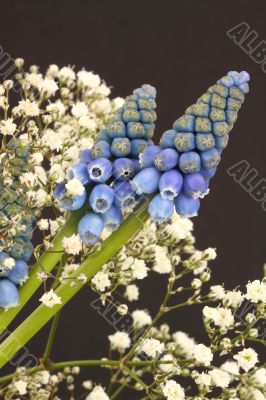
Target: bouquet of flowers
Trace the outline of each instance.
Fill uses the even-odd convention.
[[[0,377],[0,394],[2,399],[70,399],[109,400],[124,398],[124,391],[134,391],[136,399],[198,400],[202,399],[251,400],[266,399],[266,362],[261,359],[259,347],[266,343],[261,327],[266,314],[266,278],[247,283],[246,288],[227,291],[223,285],[210,285],[211,273],[210,264],[216,257],[216,249],[197,250],[191,218],[197,215],[203,197],[208,194],[211,181],[249,88],[249,73],[231,71],[206,90],[162,136],[158,144],[153,141],[156,118],[156,89],[145,83],[125,98],[110,99],[110,89],[98,75],[83,69],[75,73],[74,68],[51,65],[43,75],[35,65],[24,71],[24,59],[16,59],[16,76],[0,84],[0,129],[1,141],[0,164],[0,309],[1,319],[0,368],[11,362],[15,371]],[[98,360],[53,360],[52,349],[61,310],[86,285],[98,295],[93,304],[99,315],[107,315],[111,308],[114,332],[106,339],[110,346],[109,355]],[[174,331],[160,320],[167,314],[200,303],[206,342],[200,343],[182,330]],[[167,276],[164,298],[156,314],[152,315],[147,309],[134,309],[134,303],[139,297],[138,280],[149,279],[153,273]],[[15,363],[15,356],[48,321],[52,321],[43,357],[39,360],[27,353]],[[75,378],[84,366],[109,369],[110,383],[85,380],[81,388],[75,386]],[[41,286],[42,292],[33,312],[11,332],[8,327]]]

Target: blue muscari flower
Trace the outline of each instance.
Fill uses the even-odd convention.
[[[91,150],[92,158],[94,159],[102,157],[104,158],[108,158],[108,159],[112,157],[111,148],[110,143],[104,140],[99,140],[101,141],[97,141]]]
[[[165,131],[162,136],[160,140],[160,144],[161,148],[175,148],[175,142],[176,134],[177,134],[176,130],[172,129]]]
[[[189,197],[182,193],[180,193],[178,197],[175,200],[175,208],[177,213],[181,216],[187,217],[191,217],[196,216],[200,206],[200,202],[199,198],[195,198]]]
[[[147,147],[146,148],[139,156],[140,164],[142,168],[146,168],[149,167],[154,166],[154,162],[153,162],[155,155],[159,153],[161,151],[161,147],[157,145],[151,145]]]
[[[151,194],[157,191],[159,186],[159,182],[161,174],[155,167],[150,167],[140,171],[133,179],[132,182],[132,186],[134,190],[135,190],[137,194]]]
[[[186,152],[194,149],[195,147],[195,137],[193,133],[191,132],[177,132],[176,135],[174,143],[176,149],[180,152]]]
[[[28,278],[28,267],[27,263],[23,260],[22,259],[18,259],[15,263],[15,267],[8,273],[7,278],[16,285],[22,285]]]
[[[93,245],[99,241],[102,232],[104,227],[104,224],[101,217],[99,215],[92,213],[88,213],[82,217],[78,225],[78,232],[80,237],[82,241],[85,245]]]
[[[118,180],[126,180],[130,179],[134,176],[134,172],[135,170],[133,161],[127,158],[119,158],[114,161],[113,166],[113,174],[115,179]]]
[[[79,155],[79,159],[81,163],[88,163],[93,160],[92,156],[91,151],[90,149],[85,149],[81,151]]]
[[[201,152],[201,163],[203,168],[213,168],[217,167],[220,161],[220,155],[216,148],[215,150],[215,148]]]
[[[60,207],[66,210],[70,211],[74,211],[80,209],[84,204],[86,200],[87,195],[85,189],[81,195],[72,197],[67,197],[66,194],[65,184],[63,183],[59,183],[55,188],[53,194],[54,198],[58,200],[59,202]]]
[[[157,153],[154,157],[154,165],[161,171],[166,171],[170,170],[176,166],[178,162],[179,158],[179,155],[177,151],[171,148],[166,148],[168,149],[164,149]]]
[[[19,298],[18,291],[16,287],[12,282],[7,279],[1,279],[0,282],[0,307],[6,309],[6,310],[12,307],[16,307],[19,303]]]
[[[30,241],[26,241],[24,247],[23,252],[20,257],[22,259],[25,261],[29,261],[30,257],[31,258],[33,251],[33,245]]]
[[[131,158],[131,162],[132,161],[134,166],[134,170],[135,174],[141,170],[141,166],[139,160],[137,159]]]
[[[130,211],[134,208],[137,203],[136,193],[131,184],[127,181],[120,181],[122,182],[118,182],[114,183],[113,187],[114,193],[114,205],[119,208],[126,211]]]
[[[181,191],[183,183],[183,179],[182,174],[178,171],[174,169],[173,169],[162,174],[162,175],[159,181],[159,188],[161,196],[164,199],[173,200]]]
[[[199,154],[193,151],[189,151],[184,153],[183,152],[180,156],[179,161],[179,167],[182,172],[186,174],[186,173],[190,173],[197,172],[200,170],[201,166],[201,160]]]
[[[194,198],[203,197],[208,193],[208,185],[206,181],[203,176],[199,173],[193,173],[191,174],[187,174],[184,176],[183,191],[185,195],[189,196]]]
[[[99,213],[104,213],[112,206],[114,199],[114,193],[113,189],[109,186],[105,184],[98,184],[93,188],[89,197],[89,201],[90,205],[94,212]]]
[[[111,151],[113,155],[114,156],[119,158],[120,157],[125,157],[131,154],[131,144],[129,139],[127,138],[116,138],[112,140]]]
[[[203,168],[200,171],[200,173],[206,181],[207,181],[213,177],[215,175],[217,168],[211,168],[207,169]]]
[[[19,258],[23,255],[24,251],[25,241],[21,236],[17,237],[15,242],[10,249],[9,253],[11,257],[15,258],[15,259]]]
[[[160,194],[157,194],[150,202],[148,207],[148,211],[152,221],[160,224],[165,222],[173,215],[174,211],[174,204],[173,200],[163,199]]]
[[[88,163],[78,163],[68,168],[66,172],[66,176],[68,180],[70,180],[74,178],[79,180],[83,185],[86,185],[90,183],[90,178],[88,173],[87,164]]]
[[[106,130],[106,131],[108,135],[111,139],[120,138],[126,137],[126,130],[127,132],[126,124],[122,121],[114,121],[116,122],[111,122],[107,125]]]
[[[111,177],[112,173],[112,162],[105,158],[99,158],[97,159],[92,161],[88,164],[87,168],[89,175],[90,179],[95,182],[103,183],[105,182]]]
[[[148,145],[147,146],[147,141],[142,139],[133,139],[131,142],[131,156],[135,158],[138,158],[139,156],[145,149]]]
[[[108,229],[109,230],[114,231],[118,229],[122,222],[123,217],[121,209],[119,207],[111,206],[103,215],[102,213],[102,218],[104,225],[104,227]]]
[[[102,129],[98,134],[96,140],[96,142],[104,140],[105,141],[109,143],[110,144],[112,140],[110,136],[109,136],[107,131],[106,129]]]
[[[216,146],[216,140],[213,134],[211,133],[197,133],[196,138],[196,146],[198,150],[202,151],[210,149]]]

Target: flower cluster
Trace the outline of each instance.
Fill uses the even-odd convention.
[[[33,252],[36,259],[44,248],[51,248],[51,239],[64,221],[64,211],[56,209],[56,218],[47,219],[42,217],[46,207],[55,209],[56,205],[52,195],[55,185],[64,181],[67,168],[78,160],[80,152],[93,146],[96,134],[107,123],[111,116],[125,101],[120,98],[109,100],[110,90],[97,74],[83,70],[76,72],[71,68],[51,65],[43,75],[37,66],[31,66],[28,71],[24,71],[22,58],[15,61],[17,70],[14,80],[6,80],[0,87],[0,136],[1,140],[0,167],[0,229],[1,233],[0,244],[0,307],[7,308],[18,305],[19,298],[16,286],[23,284],[28,275],[28,262]],[[44,240],[33,247],[31,241],[33,229],[40,229]]]
[[[87,202],[92,212],[87,213],[80,221],[78,231],[83,242],[87,245],[92,245],[99,241],[104,227],[113,231],[117,229],[122,221],[123,212],[132,210],[136,203],[136,196],[128,181],[139,171],[138,156],[151,141],[153,135],[156,116],[154,109],[156,105],[155,101],[156,91],[152,86],[146,84],[135,90],[132,95],[126,98],[123,107],[119,108],[106,127],[100,132],[92,149],[84,149],[80,154],[78,163],[68,168],[66,172],[67,183],[58,184],[54,191],[54,196],[58,201],[60,207],[66,210],[78,210]]]
[[[184,114],[174,122],[173,127],[162,135],[159,146],[151,145],[140,155],[140,162],[143,170],[136,175],[132,181],[133,187],[139,195],[160,192],[151,201],[149,207],[149,214],[153,221],[160,223],[166,220],[173,214],[174,208],[179,215],[190,217],[196,215],[200,206],[200,199],[208,193],[209,181],[214,175],[220,160],[220,155],[228,142],[228,135],[237,118],[237,114],[249,89],[248,84],[249,74],[243,71],[239,73],[231,71],[212,86],[192,106],[188,107]]]

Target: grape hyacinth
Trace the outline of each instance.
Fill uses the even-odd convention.
[[[77,210],[84,206],[90,211],[81,219],[78,229],[79,234],[84,244],[93,246],[99,239],[104,227],[112,231],[117,229],[122,221],[123,213],[131,211],[140,198],[129,182],[140,170],[139,157],[143,150],[153,143],[151,139],[154,133],[156,116],[155,107],[156,90],[146,83],[140,88],[136,89],[131,96],[126,97],[123,107],[119,108],[110,120],[105,129],[101,130],[92,149],[85,149],[81,151],[79,158],[80,162],[68,168],[66,175],[67,182],[58,184],[54,190],[54,197],[58,200],[59,206],[63,209],[72,211]],[[153,192],[156,188],[153,183],[149,192]],[[158,177],[159,173],[154,169]]]
[[[151,220],[157,223],[165,223],[175,211],[181,216],[190,217],[196,216],[200,206],[200,201],[209,191],[209,181],[214,175],[220,160],[221,153],[228,143],[228,135],[237,118],[237,114],[249,89],[248,85],[249,75],[244,71],[240,73],[230,72],[207,90],[193,105],[187,108],[184,115],[175,121],[172,128],[162,134],[159,146],[152,143],[155,118],[155,89],[149,85],[144,85],[126,98],[124,104],[111,119],[108,125],[100,132],[93,148],[84,150],[80,153],[80,163],[69,168],[67,172],[67,183],[58,185],[53,194],[58,200],[61,207],[67,210],[75,210],[85,206],[89,212],[80,220],[78,231],[81,239],[85,245],[93,245],[99,241],[104,227],[112,231],[117,229],[121,223],[124,215],[131,211],[145,195],[153,195],[148,208]]]
[[[4,159],[0,165],[0,189],[1,193],[0,202],[0,228],[1,232],[0,247],[0,307],[7,309],[18,305],[19,299],[17,285],[21,285],[28,279],[28,267],[27,262],[30,258],[32,254],[32,244],[30,241],[32,237],[32,226],[33,220],[32,213],[27,211],[27,204],[25,191],[20,180],[20,176],[22,172],[29,172],[29,166],[28,161],[29,150],[25,144],[19,139],[14,138],[8,143],[7,150],[9,157],[7,166]]]
[[[132,185],[139,194],[159,193],[151,200],[148,211],[153,222],[162,223],[169,219],[175,210],[180,216],[191,217],[196,216],[200,206],[200,201],[209,191],[209,181],[214,175],[220,160],[221,153],[228,143],[228,136],[237,118],[237,114],[249,89],[248,82],[250,78],[248,73],[244,71],[240,72],[231,71],[203,94],[196,103],[187,108],[184,115],[177,119],[174,123],[172,129],[168,130],[162,135],[159,146],[152,145],[143,151],[140,157],[140,164],[144,169],[133,178]]]

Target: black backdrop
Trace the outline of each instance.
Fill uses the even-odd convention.
[[[266,2],[262,0],[225,0],[221,2],[216,0],[190,1],[165,0],[164,2],[152,0],[136,0],[132,2],[123,0],[23,1],[10,1],[1,5],[0,46],[13,57],[24,57],[28,65],[37,64],[44,68],[51,63],[84,67],[97,73],[110,85],[114,87],[112,94],[116,96],[125,96],[145,81],[155,85],[158,90],[158,109],[157,136],[170,127],[173,121],[208,87],[229,70],[247,70],[251,76],[251,90],[240,112],[239,119],[232,133],[229,146],[224,153],[218,172],[212,182],[210,195],[202,202],[199,217],[194,220],[196,237],[199,248],[212,246],[217,248],[218,258],[213,264],[214,270],[213,278],[215,283],[225,282],[228,288],[243,285],[247,280],[261,277],[263,264],[266,259],[265,212],[257,202],[227,174],[226,170],[239,161],[245,160],[258,171],[260,178],[266,177],[265,156],[265,121],[266,93],[265,89],[266,75],[258,64],[228,37],[226,31],[243,21],[259,34],[259,40],[266,39],[265,18]],[[63,311],[52,359],[59,360],[102,357],[106,355],[107,345],[106,334],[112,332],[111,328],[90,306],[92,296],[86,288]],[[173,315],[169,320],[173,329],[187,330],[200,339],[204,339],[199,310],[195,308],[189,311]],[[154,312],[162,294],[165,282],[159,275],[142,282],[141,307],[149,307]],[[41,356],[47,330],[43,329],[39,336],[31,341],[29,348],[36,356]],[[84,378],[93,378],[100,381],[103,375],[102,371],[90,369],[83,374]]]

